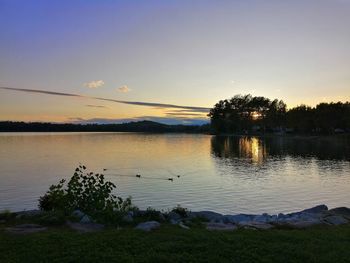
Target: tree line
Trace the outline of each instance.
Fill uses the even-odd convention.
[[[346,132],[350,132],[350,102],[320,103],[313,107],[301,105],[287,110],[287,105],[281,100],[276,99],[272,100],[264,97],[254,97],[249,94],[247,95],[237,95],[229,99],[219,101],[210,111],[208,115],[211,121],[211,129],[213,133],[251,133],[258,132],[262,133],[269,132],[317,133],[322,134],[330,134]]]
[[[0,132],[140,132],[163,133],[173,132],[194,133],[200,133],[205,132],[209,130],[208,125],[197,126],[183,125],[169,125],[155,122],[151,121],[141,121],[117,124],[83,124],[61,123],[24,122],[1,121],[0,124]]]

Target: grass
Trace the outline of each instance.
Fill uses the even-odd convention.
[[[327,227],[316,227],[304,230],[276,229],[266,231],[244,230],[239,230],[231,232],[211,232],[199,227],[188,230],[181,229],[177,226],[163,225],[160,229],[150,232],[143,232],[129,228],[118,230],[114,228],[107,229],[101,232],[81,234],[62,227],[51,228],[46,232],[24,235],[7,234],[0,228],[0,262],[350,262],[350,225]]]

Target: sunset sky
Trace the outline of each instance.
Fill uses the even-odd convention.
[[[322,102],[350,100],[350,0],[253,0],[209,1],[203,0],[163,1],[62,0],[58,1],[0,0],[0,120],[46,121],[61,122],[117,122],[147,119],[168,123],[203,123],[206,119],[206,113],[218,100],[229,98],[237,94],[247,94],[283,99],[290,108],[302,103],[312,105]]]

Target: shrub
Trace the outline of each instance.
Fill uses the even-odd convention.
[[[184,208],[179,205],[178,205],[175,207],[170,211],[177,213],[179,215],[184,218],[185,217],[187,217],[188,212],[189,212],[187,208]]]
[[[73,175],[66,185],[66,180],[62,180],[56,185],[52,185],[47,193],[43,196],[39,198],[39,209],[46,211],[63,211],[67,214],[69,214],[74,210],[78,209],[91,216],[104,217],[114,217],[112,215],[115,211],[124,212],[133,209],[130,197],[124,200],[120,197],[113,195],[112,192],[116,187],[113,183],[105,180],[103,174],[95,174],[91,172],[86,172],[86,166],[80,165],[75,171]]]

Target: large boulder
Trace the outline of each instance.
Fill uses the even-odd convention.
[[[138,224],[135,228],[140,230],[147,231],[147,232],[160,227],[160,223],[156,221],[149,221],[145,222]]]
[[[88,224],[92,223],[92,219],[87,215],[86,215],[82,217],[80,221],[80,223],[84,224]]]
[[[177,213],[172,211],[168,213],[167,216],[170,222],[180,222],[182,219],[181,215],[180,215]]]
[[[331,225],[339,225],[346,224],[350,221],[348,220],[343,217],[339,215],[330,215],[332,216],[328,216],[324,218],[323,219],[324,222]]]
[[[255,216],[252,221],[256,222],[265,223],[273,223],[277,221],[277,215],[271,215],[264,213],[265,214]]]
[[[328,214],[332,215],[336,215],[341,216],[349,220],[350,220],[350,208],[344,207],[339,207],[337,208],[336,208],[328,210]]]
[[[324,212],[328,210],[328,207],[326,205],[322,204],[323,205],[320,205],[307,209],[300,211],[303,213],[317,213],[315,214],[319,213],[317,214]]]
[[[233,223],[238,224],[242,222],[249,222],[253,220],[257,215],[242,214],[239,214],[235,215],[225,215],[224,218],[224,222],[229,223]]]

